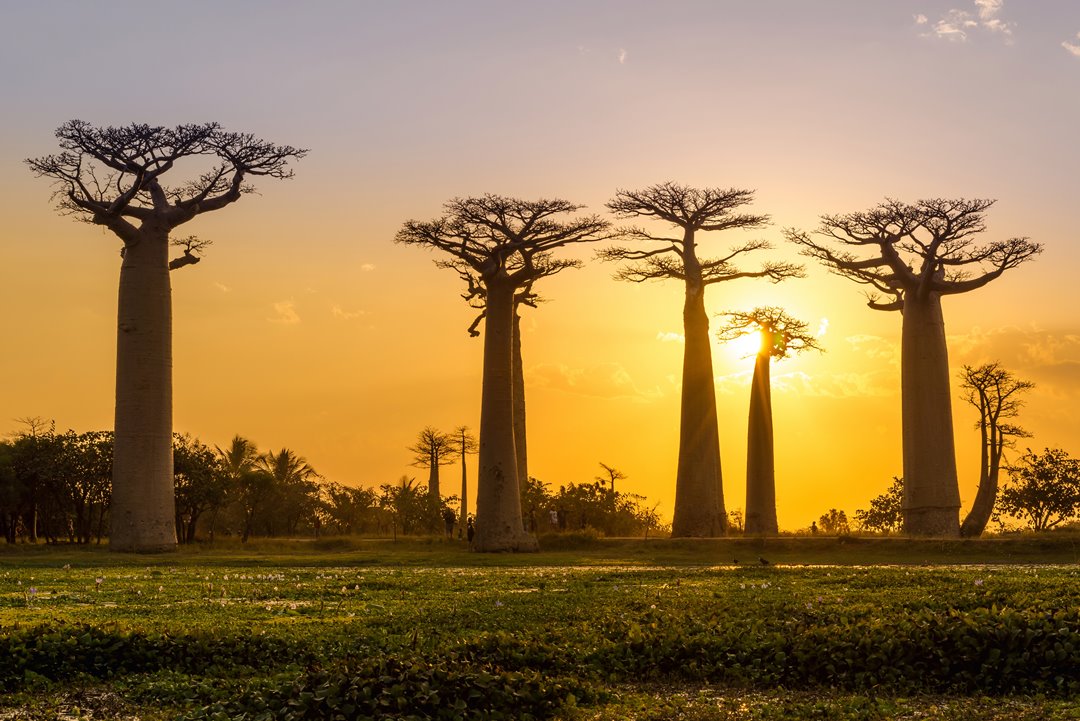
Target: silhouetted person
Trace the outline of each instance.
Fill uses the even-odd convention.
[[[469,518],[467,522],[466,534],[468,543],[471,544],[473,540],[475,533],[474,522],[472,518]]]
[[[818,528],[815,520],[811,525],[810,530],[810,531],[812,535],[816,535],[818,532]]]

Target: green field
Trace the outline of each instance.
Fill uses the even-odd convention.
[[[451,541],[334,540],[191,548],[161,556],[121,556],[94,549],[0,546],[0,718],[280,719],[335,718],[803,719],[1019,719],[1080,718],[1080,569],[1075,538],[1054,536],[960,542],[805,538],[705,541],[548,539],[543,554],[478,555]]]

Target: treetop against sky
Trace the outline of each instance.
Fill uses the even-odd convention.
[[[1025,236],[1045,247],[1041,257],[974,293],[944,299],[962,502],[969,506],[978,478],[977,414],[960,399],[956,377],[963,365],[993,362],[1036,384],[1019,420],[1039,446],[1070,446],[1080,434],[1080,328],[1075,314],[1080,247],[1075,241],[1080,114],[1080,5],[1062,0],[973,0],[694,2],[497,3],[254,3],[159,5],[122,0],[105,6],[5,4],[0,12],[0,96],[4,97],[0,155],[0,303],[7,311],[0,421],[38,414],[79,430],[112,427],[119,243],[109,232],[54,214],[47,184],[28,173],[21,160],[57,152],[54,129],[74,117],[102,126],[220,123],[223,128],[311,149],[290,183],[266,183],[227,212],[194,218],[181,233],[212,241],[201,263],[173,276],[175,428],[222,445],[239,432],[269,447],[294,447],[334,481],[377,486],[408,472],[414,435],[428,424],[444,430],[478,423],[482,341],[465,332],[477,312],[459,299],[461,280],[391,239],[406,219],[438,217],[446,199],[491,193],[528,199],[560,197],[618,223],[604,208],[617,192],[670,181],[693,187],[754,189],[752,212],[769,216],[770,225],[701,239],[710,257],[756,240],[771,243],[770,260],[807,264],[807,277],[775,285],[753,279],[710,287],[707,313],[774,305],[807,322],[826,354],[804,354],[772,364],[780,527],[805,526],[827,508],[861,508],[901,471],[898,319],[866,308],[858,287],[805,260],[783,237],[785,227],[813,231],[822,216],[862,212],[887,199],[997,198],[986,215],[985,243]],[[628,474],[621,487],[659,501],[665,518],[672,514],[678,432],[682,290],[677,283],[618,283],[584,246],[566,251],[584,267],[546,280],[543,311],[522,315],[529,414],[529,473],[553,484],[588,480],[601,459]],[[727,507],[741,507],[751,360],[716,340],[713,353]],[[115,37],[148,39],[136,63]],[[662,236],[667,227],[642,221],[645,230]]]

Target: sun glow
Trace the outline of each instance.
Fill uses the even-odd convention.
[[[747,359],[756,356],[761,346],[761,336],[760,332],[750,332],[732,340],[723,342],[725,350],[731,357],[739,359]]]

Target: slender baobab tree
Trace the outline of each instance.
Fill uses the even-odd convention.
[[[676,228],[676,237],[657,236],[642,227],[624,230],[624,237],[649,244],[648,250],[618,246],[601,250],[600,258],[611,261],[630,261],[615,274],[617,279],[638,282],[668,279],[681,280],[685,287],[683,318],[685,343],[682,376],[681,416],[675,503],[672,526],[672,536],[720,536],[726,531],[727,517],[724,505],[709,321],[704,302],[706,286],[735,279],[767,277],[775,282],[802,274],[801,266],[778,262],[765,262],[758,271],[741,271],[735,264],[745,255],[772,247],[766,240],[754,240],[736,246],[714,259],[699,256],[699,233],[737,229],[758,229],[768,224],[769,216],[737,212],[753,200],[753,190],[709,188],[697,189],[669,182],[633,191],[619,190],[607,206],[617,217],[659,220]]]
[[[904,486],[903,508],[905,532],[916,535],[959,535],[959,492],[956,468],[947,349],[941,302],[942,296],[976,290],[1041,253],[1041,245],[1019,237],[976,246],[976,238],[985,231],[984,213],[995,201],[979,199],[931,199],[909,204],[890,199],[865,212],[822,216],[816,239],[809,233],[788,229],[785,236],[837,274],[870,287],[868,306],[875,310],[902,311],[901,385]]]
[[[444,433],[431,426],[427,426],[418,435],[415,444],[407,449],[414,454],[413,466],[429,469],[428,490],[428,501],[429,525],[435,524],[439,519],[439,511],[441,504],[441,495],[439,471],[440,466],[450,464],[455,453],[455,434]]]
[[[438,249],[452,257],[446,264],[456,268],[462,262],[482,284],[484,349],[475,548],[480,551],[537,550],[536,539],[526,533],[523,526],[514,428],[513,375],[513,324],[515,296],[543,274],[540,262],[571,262],[552,259],[549,251],[572,244],[607,239],[610,224],[595,215],[563,221],[559,217],[577,211],[582,207],[560,199],[529,201],[493,195],[451,200],[444,205],[445,215],[433,221],[407,221],[394,239],[398,242]]]
[[[744,532],[751,535],[776,535],[778,531],[775,486],[774,440],[771,398],[771,363],[773,359],[783,359],[806,349],[820,349],[813,335],[808,332],[806,323],[795,319],[778,307],[760,307],[748,312],[730,312],[723,314],[727,322],[717,331],[720,341],[727,341],[752,333],[760,335],[760,344],[756,353],[749,408]]]
[[[1021,395],[1035,387],[1034,383],[1016,378],[1012,373],[995,362],[975,367],[965,365],[960,374],[963,399],[976,408],[980,416],[976,426],[980,433],[980,480],[973,505],[961,524],[960,533],[967,538],[981,535],[990,519],[997,501],[1001,463],[1005,449],[1014,447],[1014,438],[1028,438],[1031,434],[1022,428],[1007,422],[1018,415],[1024,401]]]
[[[304,156],[305,151],[262,141],[251,135],[225,132],[217,123],[160,127],[141,124],[101,128],[73,119],[55,131],[62,152],[26,161],[34,174],[54,180],[58,210],[111,230],[123,242],[119,285],[115,441],[110,549],[124,551],[158,551],[176,548],[172,455],[172,379],[170,270],[197,262],[198,243],[193,241],[179,258],[169,261],[170,232],[199,215],[226,207],[253,189],[248,181],[257,176],[288,179],[292,174],[286,163]],[[164,176],[187,159],[196,174],[165,186]]]
[[[456,428],[453,433],[455,446],[454,450],[460,457],[461,463],[460,523],[463,529],[468,517],[468,494],[467,471],[467,455],[476,453],[478,448],[477,440],[470,430],[468,426],[463,425]]]

